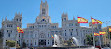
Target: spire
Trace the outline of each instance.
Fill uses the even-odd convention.
[[[20,15],[22,16],[22,12]]]
[[[75,17],[73,15],[73,20],[75,20]]]
[[[45,0],[45,3],[47,3],[47,0]]]
[[[20,12],[17,14],[20,15]]]
[[[5,20],[7,20],[7,16],[6,15]]]
[[[62,14],[62,18],[64,15],[64,11]]]
[[[78,14],[77,17],[79,17]]]
[[[64,12],[63,13],[64,15]]]
[[[3,17],[2,19],[2,23],[4,21]]]
[[[41,0],[41,4],[42,3],[44,2]]]

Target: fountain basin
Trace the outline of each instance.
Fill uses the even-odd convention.
[[[39,47],[36,49],[93,49],[95,48],[91,46],[75,46],[73,47]],[[96,48],[94,49],[99,49],[100,48]]]

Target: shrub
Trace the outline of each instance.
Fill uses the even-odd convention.
[[[7,40],[9,41],[6,41],[6,45],[10,47],[15,47],[16,43],[16,41],[11,40]]]

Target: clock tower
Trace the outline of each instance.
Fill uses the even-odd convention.
[[[49,15],[48,14],[49,10],[47,9],[49,8],[46,0],[44,3],[42,0],[41,0],[40,9],[40,13],[38,17],[37,15],[36,22],[44,22],[51,23],[51,19]]]

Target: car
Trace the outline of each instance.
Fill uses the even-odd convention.
[[[105,49],[111,49],[111,48],[107,47],[102,48]]]

